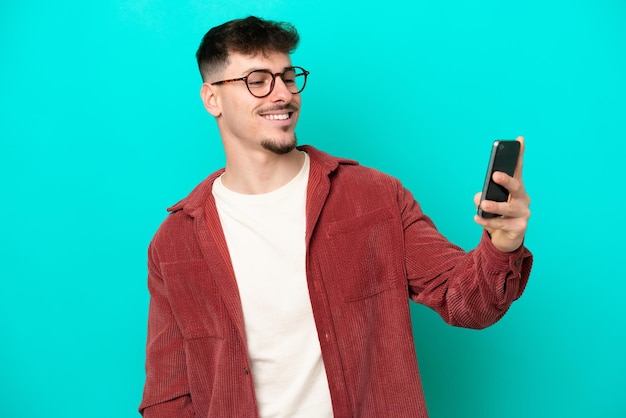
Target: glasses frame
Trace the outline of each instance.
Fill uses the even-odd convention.
[[[272,73],[271,71],[262,69],[252,71],[245,76],[238,78],[223,80],[210,83],[212,85],[218,85],[227,84],[240,81],[244,81],[249,92],[255,97],[259,98],[263,98],[269,96],[273,92],[275,85],[276,77],[280,76],[284,83],[284,74],[289,71],[296,70],[301,70],[304,77],[304,81],[302,87],[298,91],[289,93],[294,94],[298,94],[303,91],[306,85],[308,74],[309,76],[310,72],[301,67],[297,66],[293,66],[285,68],[283,72]],[[272,80],[269,91],[267,94],[261,96],[257,95],[252,92],[248,83],[248,79],[251,74],[259,72],[269,74],[272,78]]]

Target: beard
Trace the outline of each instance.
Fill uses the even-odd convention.
[[[287,154],[295,149],[297,145],[297,138],[294,132],[293,138],[288,142],[284,143],[274,139],[269,138],[262,140],[261,145],[264,149],[279,155]]]

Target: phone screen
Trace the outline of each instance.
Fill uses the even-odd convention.
[[[507,201],[509,196],[509,191],[502,186],[495,183],[492,178],[495,171],[504,172],[512,177],[519,157],[520,147],[520,142],[513,140],[496,140],[493,144],[488,167],[482,192],[481,201],[486,200],[501,202]],[[485,218],[490,218],[500,216],[500,215],[482,211],[479,206],[478,214]]]

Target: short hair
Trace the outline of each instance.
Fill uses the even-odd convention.
[[[198,65],[203,81],[207,81],[211,74],[227,65],[229,53],[238,53],[246,55],[253,55],[259,53],[267,54],[276,52],[290,54],[297,48],[299,41],[299,35],[295,27],[290,23],[267,20],[252,16],[242,19],[232,20],[221,25],[211,28],[204,36],[196,53]]]

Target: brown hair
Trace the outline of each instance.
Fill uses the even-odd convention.
[[[210,75],[227,64],[229,53],[238,53],[246,55],[253,55],[259,53],[266,54],[276,52],[290,54],[296,49],[299,42],[299,35],[295,27],[289,23],[264,20],[253,16],[245,18],[233,20],[212,28],[204,36],[196,53],[198,65],[203,81],[207,81]]]

